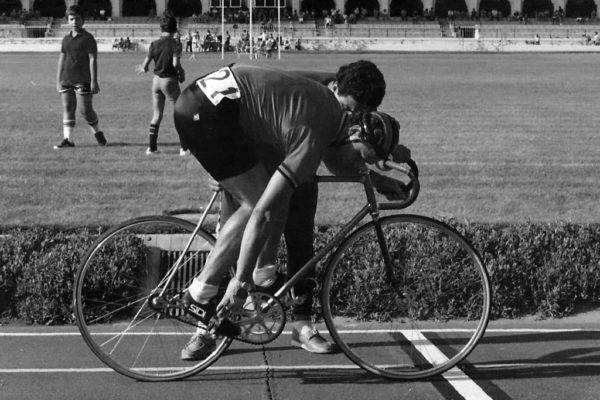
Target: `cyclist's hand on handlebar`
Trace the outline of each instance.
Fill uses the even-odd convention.
[[[374,182],[377,192],[385,196],[387,200],[394,201],[402,201],[407,199],[409,195],[409,190],[408,186],[401,182],[395,179],[385,176],[378,175],[378,178]]]
[[[392,151],[388,160],[390,160],[399,163],[405,163],[411,160],[411,152],[409,148],[399,143]],[[375,164],[377,168],[383,171],[389,171],[390,167],[386,166],[385,163],[386,160],[380,160]]]
[[[392,156],[392,160],[399,163],[405,163],[411,159],[411,150],[407,147],[401,144],[398,144],[394,149],[391,154]]]

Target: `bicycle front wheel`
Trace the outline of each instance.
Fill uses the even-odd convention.
[[[135,379],[147,381],[164,381],[185,378],[206,368],[216,360],[232,341],[221,337],[212,355],[198,362],[180,360],[181,351],[197,328],[194,322],[185,316],[177,301],[197,273],[203,268],[205,260],[215,241],[213,236],[201,229],[192,239],[195,225],[185,220],[163,216],[154,216],[130,220],[104,233],[91,248],[77,272],[74,291],[74,306],[78,327],[87,345],[104,363],[118,372]],[[182,255],[185,246],[191,239],[191,245],[186,253]],[[155,299],[160,294],[161,302]]]
[[[418,379],[437,375],[455,366],[473,350],[483,335],[489,319],[491,295],[488,274],[480,256],[467,240],[458,232],[444,223],[429,218],[412,215],[393,215],[380,219],[384,240],[390,257],[390,266],[386,267],[375,224],[371,222],[357,229],[341,244],[328,265],[323,283],[322,302],[325,322],[334,340],[348,357],[365,370],[390,379]]]

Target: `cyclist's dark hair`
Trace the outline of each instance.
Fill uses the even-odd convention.
[[[340,67],[336,75],[338,94],[343,95],[352,95],[356,101],[369,108],[374,110],[380,105],[385,95],[386,84],[383,75],[374,63],[364,60],[360,60]]]
[[[66,12],[66,16],[73,15],[79,15],[79,16],[83,17],[83,13],[81,7],[78,5],[76,4],[69,7]]]
[[[166,11],[161,17],[159,21],[159,25],[161,29],[162,32],[166,32],[173,33],[177,32],[177,22],[176,18],[171,14],[173,13]]]

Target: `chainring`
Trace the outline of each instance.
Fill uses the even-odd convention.
[[[230,322],[241,329],[241,333],[233,339],[248,343],[257,345],[266,344],[274,340],[280,335],[284,328],[286,321],[286,316],[285,309],[281,301],[269,294],[257,291],[250,293],[242,309],[229,317]]]

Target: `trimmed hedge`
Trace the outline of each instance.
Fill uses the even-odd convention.
[[[577,307],[597,303],[600,299],[600,226],[567,224],[530,224],[511,225],[459,223],[450,220],[449,223],[470,239],[483,257],[490,273],[493,293],[492,318],[516,318],[520,316],[535,314],[541,317],[561,317],[573,313]],[[54,227],[37,227],[30,229],[8,229],[0,239],[0,316],[4,319],[19,319],[38,324],[64,324],[73,322],[72,307],[73,278],[80,261],[102,229],[83,228],[66,230]],[[315,247],[319,248],[337,231],[338,227],[320,227],[316,233]],[[119,271],[108,271],[99,281],[107,284],[118,285]],[[359,310],[363,308],[358,300],[353,309]],[[136,250],[134,245],[130,254],[134,257]]]

